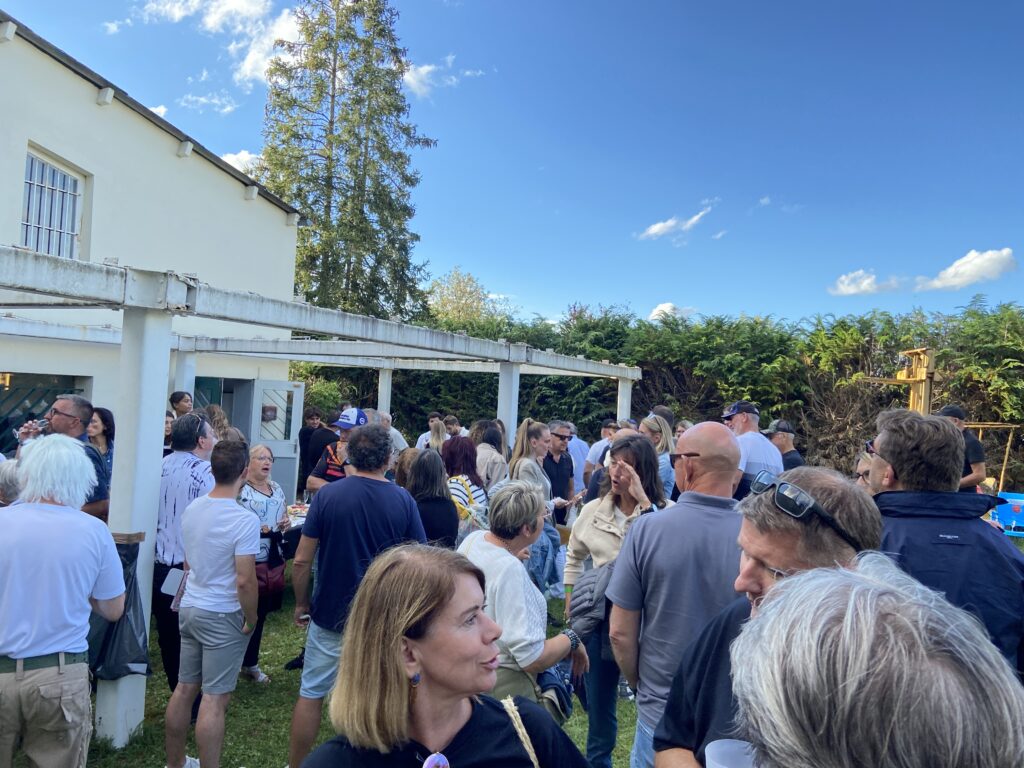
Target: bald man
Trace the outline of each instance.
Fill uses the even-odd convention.
[[[738,596],[733,586],[738,574],[740,552],[737,543],[741,519],[731,495],[741,451],[735,435],[724,425],[713,421],[696,424],[679,438],[673,458],[676,484],[682,490],[676,505],[642,516],[628,531],[605,596],[613,603],[610,616],[610,637],[614,656],[629,685],[635,690],[638,715],[630,768],[654,766],[653,734],[666,705],[671,683],[684,649],[697,637],[705,625]]]

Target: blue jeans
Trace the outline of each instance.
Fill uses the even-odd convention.
[[[630,768],[654,768],[654,753],[653,742],[654,730],[645,724],[638,713],[633,746],[630,756]]]
[[[614,661],[605,660],[601,658],[602,628],[600,627],[586,639],[585,645],[590,662],[590,670],[585,676],[588,704],[588,718],[589,724],[586,749],[586,756],[591,768],[611,768],[612,764],[611,756],[616,743],[617,731],[617,717],[616,712],[618,692],[619,668]]]

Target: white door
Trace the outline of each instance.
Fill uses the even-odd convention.
[[[299,455],[298,446],[298,434],[301,427],[304,396],[304,382],[256,380],[251,383],[250,420],[246,433],[250,438],[250,444],[262,443],[267,445],[274,454],[275,460],[272,471],[272,478],[281,485],[289,504],[294,503],[297,480]],[[236,404],[239,393],[236,387]]]

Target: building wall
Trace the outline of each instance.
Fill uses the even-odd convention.
[[[197,275],[200,280],[216,287],[253,292],[279,299],[292,299],[296,227],[287,225],[287,212],[261,197],[246,201],[244,184],[194,152],[188,158],[177,157],[178,139],[119,102],[98,106],[97,87],[20,37],[0,45],[0,78],[4,83],[3,115],[0,122],[0,243],[19,245],[26,154],[31,148],[86,176],[80,258],[98,263],[115,259],[120,265]],[[281,338],[289,334],[284,330],[184,317],[174,318],[174,331],[188,335]],[[120,313],[111,310],[19,309],[11,310],[18,316],[59,323],[120,326]],[[210,370],[215,358],[200,358],[200,375],[224,375],[256,378],[268,361],[230,359],[230,374]],[[91,354],[77,351],[69,359],[31,362],[36,368],[48,370],[93,358]],[[4,339],[4,368],[13,370]],[[117,372],[97,370],[92,374],[100,380]],[[274,360],[275,378],[282,366]]]

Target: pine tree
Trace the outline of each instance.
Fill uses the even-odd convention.
[[[258,176],[270,189],[302,211],[309,224],[299,229],[296,262],[296,291],[314,305],[403,320],[419,316],[425,309],[425,295],[419,283],[426,277],[425,267],[412,261],[412,250],[419,237],[408,228],[414,211],[409,198],[420,177],[412,167],[410,150],[434,146],[408,119],[409,107],[400,85],[408,64],[395,32],[397,13],[385,0],[304,0],[295,10],[299,32],[297,42],[278,41],[278,53],[268,69],[268,99],[265,112],[264,147]]]

